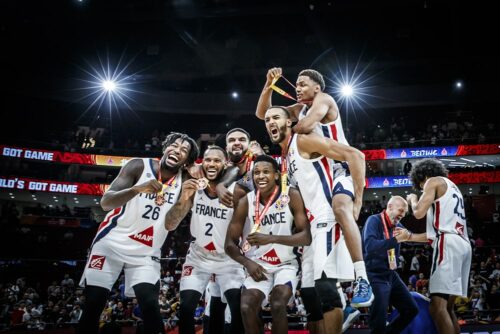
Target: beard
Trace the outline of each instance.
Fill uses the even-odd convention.
[[[282,125],[284,126],[279,127],[279,137],[275,140],[272,139],[272,136],[270,136],[270,138],[273,144],[278,144],[282,142],[285,139],[286,135],[285,136],[287,126],[286,125]]]
[[[228,152],[229,160],[234,163],[238,163],[247,152],[248,148],[247,150],[242,150],[242,153],[235,154],[231,152]]]
[[[176,172],[180,169],[181,165],[180,162],[177,163],[173,166],[168,165],[167,163],[167,159],[166,158],[161,161],[160,168],[161,168],[167,171]]]

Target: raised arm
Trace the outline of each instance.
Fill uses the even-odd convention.
[[[273,79],[282,75],[282,68],[276,67],[268,70],[266,77],[266,82],[259,98],[255,114],[258,119],[264,120],[266,111],[272,106],[272,95],[273,91],[270,87]],[[293,122],[296,120],[300,111],[302,104],[295,104],[284,108],[286,108],[291,114]]]
[[[298,140],[299,149],[310,154],[315,153],[321,154],[331,159],[347,162],[353,180],[354,190],[354,211],[353,213],[356,220],[358,218],[362,203],[363,195],[366,179],[365,180],[366,170],[365,157],[362,152],[353,147],[339,143],[329,138],[322,137],[312,133],[307,135],[299,135]]]
[[[183,182],[182,187],[181,194],[179,199],[172,207],[167,213],[165,219],[165,226],[166,230],[170,231],[175,230],[182,220],[187,214],[191,208],[193,204],[193,200],[194,196],[198,188],[198,184],[196,179],[189,179]]]
[[[423,188],[423,193],[419,200],[417,199],[417,195],[413,194],[409,194],[407,197],[407,200],[411,207],[414,215],[417,219],[423,218],[432,204],[438,196],[438,191],[440,186],[446,186],[446,183],[439,177],[433,177],[428,179]]]
[[[322,121],[327,114],[330,107],[336,106],[332,97],[326,94],[321,94],[315,98],[310,108],[307,112],[306,116],[300,120],[298,122],[293,128],[293,132],[300,134],[307,134],[312,132],[317,123]]]
[[[119,174],[112,183],[110,187],[106,192],[101,199],[101,206],[103,210],[108,211],[112,210],[125,204],[138,194],[142,192],[145,193],[158,193],[162,188],[161,183],[154,179],[149,180],[139,185],[135,185],[144,168],[144,162],[140,159],[133,159],[124,166],[121,169]]]

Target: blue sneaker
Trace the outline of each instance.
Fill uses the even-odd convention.
[[[371,305],[374,299],[374,295],[373,295],[371,286],[366,279],[360,277],[355,281],[354,288],[354,294],[351,302],[351,306],[356,308],[363,307],[367,307]]]
[[[344,332],[351,327],[351,326],[356,319],[360,316],[361,312],[358,310],[350,306],[346,306],[346,307],[343,312],[343,319],[342,332]]]

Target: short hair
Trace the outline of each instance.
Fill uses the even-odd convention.
[[[387,203],[387,205],[395,203],[396,201],[400,201],[406,208],[408,208],[408,204],[406,200],[401,196],[397,195],[394,195],[393,197],[392,195]]]
[[[434,158],[427,158],[421,160],[414,164],[409,174],[413,187],[417,190],[422,190],[420,185],[427,178],[439,176],[446,177],[448,176],[448,171],[442,162]]]
[[[312,80],[318,84],[320,85],[321,90],[322,92],[325,88],[326,87],[324,79],[321,73],[315,70],[311,69],[304,69],[306,70],[302,70],[299,74],[299,76],[307,76]]]
[[[228,159],[228,155],[227,151],[220,147],[221,146],[215,145],[209,145],[204,152],[203,155],[204,156],[208,151],[213,150],[217,150],[222,152],[226,160]]]
[[[197,158],[199,154],[199,149],[197,144],[194,139],[193,139],[186,134],[175,132],[171,132],[162,143],[162,152],[165,152],[166,148],[172,144],[178,139],[181,139],[182,141],[186,141],[190,144],[191,148],[186,162],[189,165],[193,163]]]
[[[281,106],[274,105],[270,107],[266,110],[266,112],[271,109],[281,109],[284,113],[288,120],[289,119],[291,118],[291,115],[289,111],[285,107]]]
[[[230,130],[229,130],[226,135],[226,141],[227,143],[227,139],[230,134],[234,132],[241,132],[245,134],[248,139],[248,141],[250,141],[250,137],[251,138],[249,133],[245,130],[241,128],[234,128]]]
[[[279,166],[277,161],[272,156],[266,155],[258,155],[254,161],[254,165],[259,162],[268,162],[272,164],[274,169],[278,172],[279,170]]]

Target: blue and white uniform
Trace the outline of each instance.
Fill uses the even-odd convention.
[[[287,154],[288,166],[288,172],[292,180],[298,187],[301,192],[311,226],[312,242],[311,246],[305,248],[302,264],[302,286],[309,287],[314,286],[314,280],[321,278],[323,271],[327,277],[337,279],[341,281],[349,281],[354,280],[354,268],[339,224],[336,223],[331,204],[332,200],[333,177],[330,160],[324,156],[311,159],[304,158],[300,155],[297,144],[297,135],[293,135]]]
[[[116,208],[108,213],[99,227],[91,247],[89,257],[80,283],[81,287],[87,284],[103,287],[110,290],[117,279],[123,268],[125,273],[125,295],[131,297],[135,296],[132,287],[139,283],[148,283],[155,284],[160,278],[160,266],[159,259],[161,255],[161,248],[169,232],[165,228],[165,218],[167,213],[177,201],[180,194],[182,182],[182,174],[180,170],[169,185],[164,185],[163,201],[162,205],[158,205],[155,201],[157,194],[140,193],[134,197],[121,207]],[[149,180],[157,179],[153,166],[153,159],[142,159],[144,166],[143,171],[136,184],[141,184]]]
[[[447,185],[447,189],[444,195],[434,201],[427,213],[427,226],[426,230],[428,239],[432,242],[433,252],[433,260],[429,285],[429,289],[430,293],[439,293],[467,297],[472,252],[468,236],[467,229],[463,197],[459,189],[453,182],[446,178],[442,177]]]
[[[267,270],[266,274],[267,280],[256,282],[248,274],[243,285],[248,289],[257,289],[263,292],[266,297],[276,285],[289,285],[294,295],[298,280],[298,267],[297,252],[295,247],[275,243],[259,246],[253,246],[245,255]],[[265,234],[282,235],[286,236],[293,234],[293,216],[288,205],[280,206],[277,200],[279,197],[271,204],[261,221],[259,233]],[[248,210],[247,223],[251,222],[252,227],[255,221],[256,192],[253,191],[247,194],[248,206]],[[259,203],[259,212],[262,212],[264,205]],[[244,233],[245,239],[249,231],[247,229]],[[263,300],[267,304],[267,298]]]
[[[243,266],[232,259],[224,252],[224,244],[229,224],[233,214],[233,209],[225,206],[220,203],[217,197],[212,197],[204,190],[198,190],[194,197],[192,209],[191,224],[190,229],[194,240],[191,244],[186,257],[180,282],[180,291],[189,290],[194,290],[203,294],[207,286],[212,275],[214,275],[215,282],[219,285],[222,295],[222,299],[225,300],[224,295],[225,291],[232,289],[239,289],[242,285],[245,277]],[[227,189],[233,193],[235,182]]]

